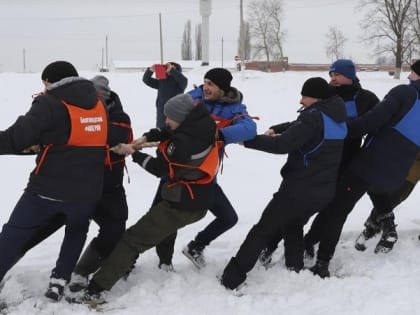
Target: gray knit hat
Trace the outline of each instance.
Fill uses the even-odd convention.
[[[181,124],[185,120],[186,116],[190,113],[195,106],[194,102],[190,94],[180,94],[173,97],[166,102],[164,106],[164,115],[169,118]]]
[[[91,79],[96,89],[100,94],[103,98],[103,99],[108,100],[111,94],[111,91],[109,87],[109,81],[105,76],[101,75],[98,75]]]

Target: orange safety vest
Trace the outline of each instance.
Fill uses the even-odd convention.
[[[99,97],[96,105],[91,109],[84,109],[68,103],[63,100],[61,100],[68,112],[70,117],[70,137],[65,145],[79,147],[107,147],[108,120],[105,107]],[[38,174],[40,168],[49,150],[54,144],[44,144],[44,150],[36,167],[35,174]],[[109,154],[109,150],[107,150],[107,161],[110,161]]]
[[[223,145],[221,141],[216,141],[214,145],[204,159],[200,165],[196,166],[185,164],[180,163],[172,162],[167,155],[166,150],[170,140],[165,140],[159,144],[158,148],[167,162],[168,163],[169,173],[168,175],[172,182],[168,187],[173,186],[177,184],[181,184],[186,187],[190,195],[191,199],[194,199],[194,195],[191,188],[191,185],[200,185],[207,184],[211,183],[214,179],[219,169],[220,160],[219,155],[219,147]],[[176,179],[175,176],[174,167],[198,170],[205,174],[203,177],[196,180],[190,180]]]

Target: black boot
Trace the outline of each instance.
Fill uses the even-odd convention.
[[[377,214],[375,208],[374,208],[367,219],[364,224],[365,228],[361,233],[356,240],[355,245],[355,249],[362,251],[366,250],[366,244],[365,246],[366,241],[374,237],[379,233],[381,232],[381,226],[379,220],[378,222]]]
[[[318,275],[319,277],[324,278],[330,277],[330,273],[328,269],[329,265],[329,262],[327,261],[317,260],[315,264],[315,265],[308,269],[315,275]]]
[[[376,253],[387,253],[392,250],[394,245],[398,239],[398,235],[396,230],[396,226],[394,220],[394,215],[392,212],[380,218],[382,233],[381,238],[376,247],[374,251]]]

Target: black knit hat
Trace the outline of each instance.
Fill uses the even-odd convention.
[[[416,74],[420,76],[420,59],[416,61],[410,66],[410,67],[412,71],[416,73]]]
[[[61,80],[62,79],[68,77],[79,77],[78,73],[72,64],[68,62],[64,61],[56,61],[46,66],[41,75],[41,79],[44,81],[48,81],[50,83],[54,83]]]
[[[305,82],[302,87],[301,95],[304,96],[322,99],[326,99],[327,98],[331,95],[329,83],[324,79],[320,77],[314,77],[305,81]]]
[[[204,79],[207,79],[211,81],[215,84],[226,93],[229,91],[231,82],[233,78],[230,72],[227,70],[223,68],[215,68],[211,69],[205,74]]]

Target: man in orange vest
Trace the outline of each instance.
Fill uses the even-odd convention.
[[[45,88],[44,92],[35,97],[31,107],[25,115],[21,116],[7,129],[0,132],[0,154],[20,154],[28,148],[37,147],[36,167],[31,173],[25,190],[0,234],[0,280],[2,280],[7,272],[20,258],[27,243],[57,215],[64,215],[66,228],[56,266],[52,271],[48,290],[45,295],[50,299],[58,300],[62,297],[64,288],[70,277],[85,242],[91,216],[96,204],[102,195],[103,171],[107,138],[108,122],[105,106],[99,98],[92,82],[79,76],[73,65],[65,61],[57,61],[48,65],[43,71],[41,77]]]

